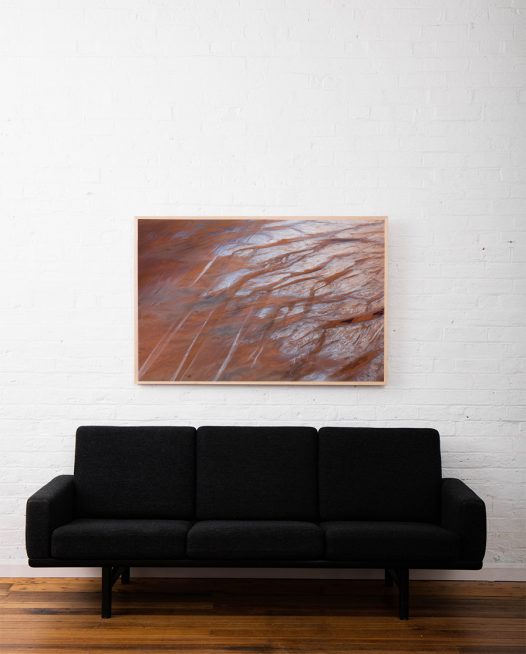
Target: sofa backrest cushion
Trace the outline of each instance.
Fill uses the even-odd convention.
[[[327,427],[319,430],[319,483],[320,515],[322,520],[389,520],[439,522],[440,508],[441,464],[439,434],[435,429],[405,428],[333,428]]]
[[[195,454],[195,429],[191,427],[117,427],[87,426],[77,429],[74,473],[76,496],[76,509],[78,517],[153,518],[192,518],[194,509]]]
[[[263,519],[276,520],[283,519],[309,520],[317,518],[317,431],[312,427],[200,427],[197,431],[196,466],[196,511],[198,519]]]

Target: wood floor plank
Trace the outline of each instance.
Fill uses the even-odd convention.
[[[100,579],[74,578],[0,579],[0,654],[19,654],[40,652],[47,654],[108,654],[145,652],[152,654],[175,652],[194,654],[341,654],[345,652],[447,654],[525,654],[526,583],[417,581],[411,582],[411,620],[398,621],[396,589],[385,587],[381,581],[317,580],[133,579],[130,585],[115,584],[113,595],[114,618],[107,620],[100,619]]]

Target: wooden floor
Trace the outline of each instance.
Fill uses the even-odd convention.
[[[365,652],[370,653],[431,652],[445,654],[524,654],[526,650],[525,629],[525,583],[411,581],[411,619],[405,623],[397,618],[397,589],[384,587],[383,581],[257,580],[217,580],[135,579],[128,587],[117,583],[114,589],[114,617],[106,621],[99,617],[99,579],[36,579],[0,579],[0,654],[44,652],[48,654],[112,653],[121,652],[157,654],[171,652],[199,654],[287,653],[298,654]]]

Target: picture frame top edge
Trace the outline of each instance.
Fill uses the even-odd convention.
[[[135,220],[175,220],[179,219],[196,220],[241,220],[245,219],[258,220],[272,220],[321,219],[325,220],[338,219],[366,220],[387,221],[388,215],[324,215],[253,215],[226,216],[208,215],[160,215],[158,216],[134,216]]]

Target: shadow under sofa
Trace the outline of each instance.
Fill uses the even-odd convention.
[[[86,426],[77,429],[73,475],[60,475],[28,498],[26,515],[26,544],[30,567],[102,567],[102,617],[111,618],[111,589],[117,578],[128,584],[132,567],[384,568],[387,584],[398,584],[400,619],[408,619],[409,569],[481,569],[486,545],[486,516],[484,502],[459,479],[442,478],[439,434],[436,430],[416,428],[270,427],[120,427]]]

